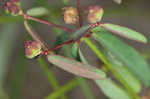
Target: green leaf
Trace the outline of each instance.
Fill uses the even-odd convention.
[[[106,96],[112,99],[132,99],[128,94],[128,93],[124,91],[125,90],[120,87],[115,83],[111,80],[110,79],[106,79],[104,80],[97,80],[95,81],[100,88],[104,93]]]
[[[122,0],[113,0],[115,3],[120,4],[122,3]]]
[[[132,71],[139,77],[139,79],[143,81],[146,86],[150,86],[150,69],[148,65],[144,59],[135,49],[131,47],[126,44],[110,33],[105,30],[101,28],[100,27],[98,32],[97,30],[95,31],[94,29],[91,31],[95,33],[93,35],[94,37],[104,48],[112,53],[123,63]]]
[[[48,9],[47,9],[43,7],[37,7],[27,10],[27,15],[32,16],[43,16],[49,14],[49,13]]]
[[[72,56],[76,59],[78,59],[78,52],[79,46],[78,48],[78,43],[74,43],[72,47],[72,51],[71,52]]]
[[[67,58],[57,55],[48,55],[47,57],[49,62],[50,62],[60,68],[66,71],[74,74],[79,76],[91,79],[104,79],[104,76],[102,75],[100,75],[96,73],[97,69],[95,68],[93,67],[95,66],[89,66],[91,65],[81,63],[72,59]]]
[[[86,98],[87,99],[95,99],[95,98],[92,92],[91,87],[90,89],[87,83],[86,84],[86,79],[82,77],[77,77],[76,79],[78,80],[79,84],[80,87],[82,91]],[[70,57],[68,58],[72,58],[76,59],[74,58],[78,59],[79,60],[78,50],[78,48],[77,49],[76,51],[75,49],[75,52],[72,52],[70,50],[70,45],[66,45],[68,46],[65,46],[62,48],[65,54],[65,56]],[[73,57],[73,53],[76,55],[74,56],[78,56],[77,58],[75,57]],[[78,44],[77,46],[75,42],[75,45],[72,45],[77,47],[78,47],[78,46]],[[74,51],[74,50],[72,46],[72,51]],[[65,32],[64,34],[66,34]]]
[[[89,86],[87,82],[85,81],[87,80],[81,77],[77,77],[77,79],[79,82],[80,87],[84,94],[86,98],[87,99],[95,99],[95,97],[91,89],[90,87],[89,89]]]
[[[131,99],[126,91],[119,86],[111,80],[108,78],[104,79],[106,80],[95,80],[95,81],[98,86],[106,96],[112,99]],[[88,64],[87,60],[85,59],[81,51],[82,50],[79,50],[79,54],[81,59],[83,63]],[[101,74],[102,73],[98,70],[97,69],[97,73]]]
[[[88,64],[88,61],[84,58],[83,53],[82,54],[80,47],[79,49],[79,53],[80,59],[84,64]]]
[[[61,34],[58,36],[57,37],[55,44],[56,45],[58,45],[64,43],[69,37],[69,35],[65,33],[64,33],[62,34]]]
[[[21,89],[23,88],[25,76],[26,68],[26,63],[27,61],[24,55],[24,49],[21,45],[20,47],[22,48],[19,48],[19,50],[16,56],[17,56],[16,60],[17,59],[15,64],[14,65],[15,70],[14,68],[12,75],[12,80],[10,81],[11,83],[11,87],[10,92],[11,94],[10,95],[11,99],[20,99],[21,97]]]
[[[147,39],[141,34],[133,30],[126,27],[124,27],[117,25],[106,23],[107,24],[103,24],[102,27],[103,27],[107,30],[115,34],[117,34],[123,37],[125,37],[129,39],[138,41],[143,43],[147,43]]]
[[[139,93],[141,89],[141,84],[139,80],[138,81],[137,76],[136,78],[134,74],[133,76],[133,73],[128,70],[124,65],[124,64],[121,63],[112,53],[105,50],[104,51],[103,50],[104,54],[109,61],[112,65],[112,69],[113,67],[118,73],[127,83],[133,90],[134,91],[137,93]]]
[[[10,62],[10,58],[12,55],[12,51],[14,47],[14,42],[15,44],[18,35],[17,30],[18,25],[14,24],[8,24],[1,26],[0,35],[0,43],[1,47],[0,48],[0,99],[9,99],[9,96],[5,93],[4,86],[8,71],[8,63]],[[16,92],[15,89],[14,91]]]
[[[79,53],[80,59],[84,64],[88,64],[88,62],[84,57],[79,47]],[[106,78],[106,76],[105,72],[101,71],[100,69],[96,69],[96,72],[101,75],[104,75],[102,76]]]
[[[7,67],[8,61],[10,58],[14,45],[13,45],[16,41],[16,39],[18,35],[17,34],[17,30],[16,32],[17,28],[17,25],[15,24],[9,24],[1,26],[0,37],[0,46],[1,44],[0,51],[0,91],[2,87],[3,89],[3,85],[6,75],[7,71]]]
[[[75,40],[81,37],[86,31],[86,30],[90,28],[90,25],[86,25],[88,26],[84,26],[75,32],[72,36],[73,39]]]

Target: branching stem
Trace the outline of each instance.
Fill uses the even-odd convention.
[[[82,33],[81,34],[75,41],[79,41],[82,37],[89,37],[91,34],[90,30],[98,26],[103,25],[99,22],[92,24],[91,25],[87,30]]]
[[[51,26],[57,27],[58,28],[67,32],[73,32],[73,30],[69,28],[59,25],[51,23],[50,21],[44,20],[39,19],[28,15],[26,14],[22,14],[22,16],[23,16],[25,20],[31,20],[44,24]]]
[[[42,39],[41,38],[38,34],[39,33],[37,33],[34,31],[33,31],[32,27],[28,24],[26,20],[24,21],[24,25],[26,29],[32,38],[36,41],[40,43],[43,49],[48,50],[48,46],[44,40]]]
[[[55,51],[57,49],[69,44],[75,42],[72,40],[68,40],[70,41],[67,41],[61,44],[56,46],[56,47],[50,49],[49,51],[52,52],[50,51]]]

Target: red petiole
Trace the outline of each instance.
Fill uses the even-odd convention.
[[[54,51],[62,47],[71,43],[78,42],[76,43],[80,43],[80,39],[83,37],[90,37],[92,35],[88,32],[90,32],[90,30],[97,26],[101,24],[102,23],[98,22],[96,23],[91,25],[91,27],[87,30],[84,32],[86,33],[81,36],[76,40],[70,40],[65,42],[61,44],[56,46],[57,47],[52,48],[49,50],[43,50],[42,54],[44,55],[48,55],[49,53]]]
[[[25,20],[31,20],[44,24],[56,27],[67,32],[73,32],[73,30],[71,29],[60,25],[54,24],[48,21],[39,19],[28,15],[26,14],[22,14],[22,16],[23,16]]]

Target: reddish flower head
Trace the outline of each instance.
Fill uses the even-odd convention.
[[[21,10],[20,7],[20,1],[18,0],[8,0],[5,2],[4,3],[3,7],[5,11],[11,13],[12,15],[16,15],[20,14]]]
[[[64,20],[66,24],[76,24],[79,20],[78,12],[76,8],[72,7],[67,7],[63,8],[63,10]]]
[[[41,46],[38,42],[34,41],[25,41],[24,43],[25,53],[26,57],[31,59],[41,54],[42,50],[41,52]]]
[[[91,6],[87,7],[86,11],[88,15],[87,16],[87,21],[90,23],[95,23],[101,20],[103,15],[103,9],[99,6]]]

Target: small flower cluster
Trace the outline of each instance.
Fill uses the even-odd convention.
[[[25,53],[26,57],[31,59],[39,55],[46,55],[48,54],[47,51],[42,50],[42,48],[40,44],[38,42],[34,41],[27,41],[24,43]],[[96,26],[100,24],[96,23],[102,20],[101,19],[103,15],[103,9],[101,7],[97,6],[90,6],[86,9],[85,10],[86,14],[87,12],[87,19],[88,23],[93,24],[92,26],[91,24],[91,28],[95,27]],[[79,22],[79,13],[77,9],[77,8],[70,6],[72,7],[66,7],[61,10],[63,10],[64,20],[66,24],[78,24]],[[11,13],[15,14],[19,13],[20,9],[20,8],[15,4],[19,2],[19,0],[9,0],[7,3],[6,9],[7,8]]]
[[[25,53],[26,57],[31,59],[41,54],[42,53],[41,49],[43,48],[41,46],[38,42],[34,41],[25,41],[24,43]]]
[[[87,18],[86,18],[89,24],[90,22],[91,24],[94,23],[97,23],[95,22],[101,21],[103,14],[103,9],[99,6],[95,5],[97,6],[90,6],[85,9],[85,11],[87,14]],[[66,24],[77,24],[79,21],[79,17],[78,13],[77,8],[73,7],[67,7],[63,8],[63,10],[64,20]]]
[[[42,54],[46,55],[48,53],[44,51],[43,51],[40,44],[38,42],[32,41],[27,41],[24,43],[25,53],[26,57],[31,59],[39,55],[43,55]],[[99,20],[100,22],[103,15],[103,9],[101,7],[97,6],[90,6],[86,9],[87,17],[87,21],[91,24],[95,23],[95,24],[91,26],[91,28],[97,26],[95,25],[99,25],[100,24],[96,24]],[[63,8],[63,10],[64,20],[66,24],[78,24],[79,20],[79,16],[77,8],[73,7],[67,7]],[[15,0],[17,1],[19,0]]]
[[[11,13],[13,15],[17,15],[21,14],[20,4],[20,0],[8,0],[5,2],[4,3],[3,9],[8,13]]]
[[[66,24],[77,24],[79,20],[79,18],[77,8],[73,7],[66,7],[61,10],[63,10],[64,20]]]
[[[86,12],[88,14],[87,17],[87,21],[90,23],[95,23],[99,21],[101,21],[103,14],[103,9],[99,6],[95,5],[97,6],[91,6],[87,7]]]

